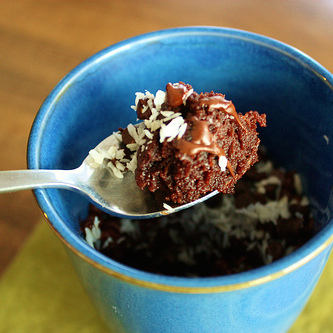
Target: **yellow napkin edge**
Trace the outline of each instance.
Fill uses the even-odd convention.
[[[331,333],[333,325],[332,307],[333,303],[333,255],[331,254],[320,278],[318,283],[313,292],[307,304],[300,315],[297,319],[289,332],[290,333],[296,333],[300,332],[309,333]]]
[[[54,332],[80,332],[93,333],[105,332],[106,329],[82,287],[76,274],[67,257],[61,242],[43,220],[39,223],[10,266],[0,280],[0,332]]]

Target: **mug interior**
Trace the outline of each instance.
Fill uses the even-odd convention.
[[[261,141],[277,164],[291,170],[297,170],[302,177],[305,190],[314,206],[319,229],[325,229],[327,234],[332,232],[331,214],[333,205],[331,191],[333,181],[333,149],[331,144],[333,128],[333,102],[332,75],[310,58],[291,47],[265,37],[237,30],[207,27],[193,27],[167,30],[136,37],[110,47],[89,58],[66,76],[54,89],[40,108],[32,129],[28,147],[28,166],[33,169],[68,169],[78,167],[90,150],[114,131],[136,121],[136,114],[130,107],[134,102],[136,92],[164,90],[167,83],[181,81],[191,84],[196,91],[212,91],[224,93],[227,99],[232,100],[238,112],[253,110],[267,114],[267,127],[259,129]],[[115,269],[123,269],[120,265],[98,253],[84,242],[80,230],[80,221],[86,216],[89,204],[88,200],[75,192],[55,189],[35,190],[38,202],[54,228],[66,242],[92,259]],[[288,265],[297,258],[291,256]]]

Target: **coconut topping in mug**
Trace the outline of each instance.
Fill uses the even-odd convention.
[[[87,242],[97,250],[117,261],[134,268],[158,274],[192,277],[204,277],[234,274],[269,264],[289,254],[307,242],[315,232],[315,223],[310,211],[309,201],[303,193],[299,174],[276,168],[270,160],[263,154],[258,162],[237,182],[234,194],[220,194],[202,203],[183,211],[159,218],[144,220],[132,220],[113,217],[91,206],[88,217],[82,223],[82,231]]]

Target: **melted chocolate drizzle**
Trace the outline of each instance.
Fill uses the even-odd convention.
[[[182,153],[191,156],[195,155],[203,151],[216,155],[220,158],[222,156],[226,157],[224,150],[217,144],[213,135],[210,131],[208,123],[200,120],[196,117],[192,117],[189,122],[192,122],[191,136],[191,140],[187,141],[181,138],[174,140],[174,146]],[[199,99],[198,106],[199,108],[204,109],[211,113],[217,110],[221,111],[231,116],[243,130],[247,131],[241,122],[235,107],[232,101],[226,100],[224,95],[215,95],[213,96],[206,96]],[[184,83],[180,82],[176,84],[168,83],[166,87],[166,102],[171,107],[177,107],[182,105],[189,91],[189,89]],[[227,166],[233,177],[235,176],[229,161],[228,160]]]
[[[166,87],[166,100],[169,106],[172,107],[177,107],[182,105],[187,95],[190,91],[187,86],[184,83],[180,82],[175,84],[168,83]]]
[[[217,144],[213,135],[209,129],[208,123],[205,121],[200,121],[195,117],[191,117],[190,121],[194,124],[191,130],[191,136],[192,138],[189,142],[181,138],[174,141],[174,146],[182,153],[192,156],[204,151],[218,156],[219,158],[222,156],[226,157],[224,150]],[[231,165],[228,160],[227,165],[229,170],[234,178],[234,173]]]
[[[237,123],[246,131],[245,127],[241,124],[240,120],[235,107],[232,101],[227,100],[221,95],[217,95],[219,96],[205,97],[199,100],[199,107],[203,108],[207,107],[209,112],[213,112],[215,110],[219,110],[231,116],[233,116]]]

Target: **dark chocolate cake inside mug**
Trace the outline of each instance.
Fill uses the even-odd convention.
[[[303,195],[301,180],[297,173],[275,168],[271,161],[262,156],[259,162],[252,167],[237,183],[234,194],[219,194],[205,202],[183,211],[159,218],[143,220],[120,219],[109,215],[91,206],[88,218],[82,224],[82,231],[88,243],[109,257],[126,265],[149,272],[167,275],[193,277],[203,277],[225,275],[246,271],[270,263],[291,253],[309,240],[314,235],[314,222],[307,197]]]

